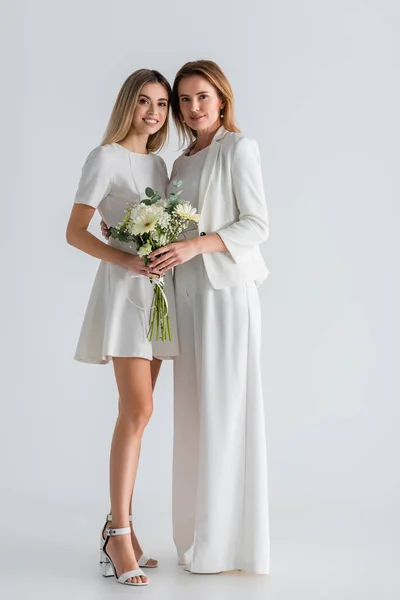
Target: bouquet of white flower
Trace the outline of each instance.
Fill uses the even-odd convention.
[[[180,233],[198,221],[200,216],[190,203],[181,198],[181,191],[182,181],[175,180],[173,184],[175,191],[170,194],[168,199],[162,199],[159,192],[148,187],[145,191],[147,197],[138,203],[128,205],[124,219],[115,227],[111,228],[110,233],[112,237],[122,242],[135,243],[138,255],[143,257],[147,266],[148,263],[148,255],[153,251],[177,240]],[[150,310],[148,338],[152,340],[154,335],[163,341],[171,340],[171,334],[167,300],[164,291],[164,279],[161,277],[157,279],[150,279],[150,284],[154,285],[153,299]]]

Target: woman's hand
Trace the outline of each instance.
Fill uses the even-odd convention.
[[[150,263],[149,267],[153,271],[160,274],[180,264],[182,264],[190,260],[199,254],[198,238],[175,242],[154,251],[149,256]]]
[[[137,255],[124,252],[125,255],[122,262],[122,266],[133,272],[137,274],[142,275],[153,278],[158,278],[160,274],[156,273],[152,273],[150,266],[146,266],[143,258]]]
[[[109,239],[109,238],[111,234],[109,229],[106,224],[104,220],[102,219],[100,224],[101,230],[101,232],[104,238]]]
[[[120,265],[138,274],[153,278],[159,278],[159,272],[153,273],[151,272],[150,267],[146,265],[143,258],[136,255],[124,252],[124,257]],[[110,230],[104,220],[101,220],[100,226],[102,235],[108,240],[110,236]]]

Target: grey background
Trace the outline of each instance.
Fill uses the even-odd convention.
[[[9,598],[44,598],[45,594],[89,599],[127,591],[96,575],[98,534],[108,507],[108,452],[118,403],[112,367],[81,365],[71,359],[98,262],[66,245],[65,229],[83,162],[89,151],[99,144],[119,88],[129,73],[140,67],[157,68],[172,81],[176,71],[186,60],[209,58],[219,63],[232,83],[237,103],[237,118],[243,132],[259,140],[271,223],[271,237],[262,250],[272,274],[260,290],[263,309],[263,341],[262,360],[267,416],[272,554],[272,576],[263,578],[240,574],[208,578],[192,576],[175,568],[171,530],[172,365],[164,364],[155,395],[155,414],[145,434],[134,505],[137,529],[145,550],[163,561],[146,593],[152,597],[181,597],[256,598],[395,598],[399,590],[393,569],[399,557],[399,445],[398,314],[399,298],[398,267],[399,58],[400,8],[395,0],[270,0],[266,2],[146,2],[92,0],[63,2],[2,2],[2,136],[2,230],[1,355],[2,410],[0,499],[2,512],[1,583]],[[165,157],[169,167],[179,151],[174,133]],[[99,233],[97,216],[91,230]]]

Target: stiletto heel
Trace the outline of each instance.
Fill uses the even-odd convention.
[[[100,566],[102,575],[107,577],[106,573],[111,568],[113,575],[118,583],[133,586],[147,586],[148,582],[133,583],[128,581],[128,579],[135,577],[145,576],[141,569],[137,569],[122,573],[119,577],[114,564],[106,549],[110,538],[117,535],[130,535],[131,531],[130,526],[125,528],[118,528],[116,529],[106,528],[106,539],[102,538],[102,545],[100,553]]]

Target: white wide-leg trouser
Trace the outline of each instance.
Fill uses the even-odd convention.
[[[258,291],[254,283],[218,290],[211,289],[201,255],[175,269],[175,288],[180,354],[174,360],[174,388],[173,529],[179,562],[195,573],[208,573],[239,569],[264,574],[269,572],[269,535],[265,422],[260,365],[260,343],[261,327]]]

